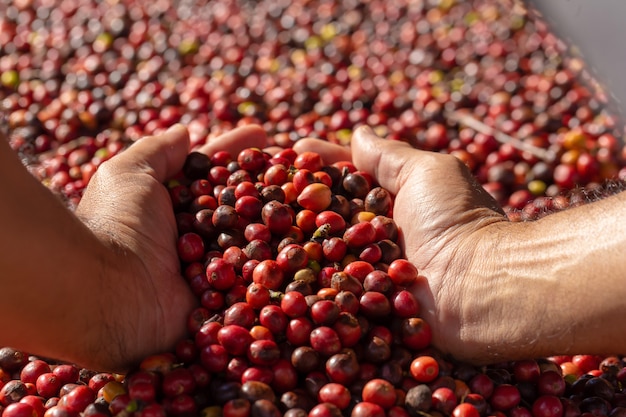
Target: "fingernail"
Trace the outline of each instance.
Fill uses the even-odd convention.
[[[357,130],[360,135],[370,136],[375,134],[373,130],[370,126],[366,125],[364,125],[359,127],[358,128]]]
[[[360,136],[370,138],[378,138],[378,137],[374,131],[370,126],[366,125],[358,127],[358,131]]]
[[[173,134],[178,132],[182,132],[182,130],[186,130],[186,128],[183,124],[179,123],[176,123],[168,128],[165,132],[167,134]]]

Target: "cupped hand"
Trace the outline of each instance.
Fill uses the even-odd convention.
[[[463,163],[453,156],[418,150],[403,142],[380,139],[368,126],[355,130],[351,143],[351,150],[309,139],[295,143],[296,151],[312,150],[322,154],[326,163],[351,159],[357,168],[373,175],[379,184],[395,195],[393,216],[401,232],[401,243],[407,258],[420,270],[420,277],[413,290],[421,304],[421,315],[431,325],[433,332],[433,345],[459,359],[480,363],[497,361],[497,353],[491,351],[490,346],[507,344],[501,338],[501,327],[492,325],[506,320],[500,308],[499,292],[494,282],[486,282],[481,272],[489,269],[488,258],[496,254],[482,252],[482,242],[494,242],[493,228],[510,225],[498,204],[477,182]]]
[[[189,137],[185,126],[177,125],[162,134],[141,139],[120,154],[101,165],[91,180],[76,210],[77,215],[108,248],[110,256],[105,262],[109,273],[99,285],[100,291],[97,301],[101,303],[102,318],[94,322],[96,343],[101,343],[102,351],[91,359],[100,367],[123,370],[150,354],[171,349],[177,341],[185,336],[187,316],[197,303],[182,275],[176,249],[177,232],[175,219],[169,195],[164,182],[179,172],[189,151]],[[198,150],[209,155],[218,150],[225,150],[234,154],[245,147],[263,147],[266,142],[265,132],[258,126],[250,125],[235,129],[209,142]]]

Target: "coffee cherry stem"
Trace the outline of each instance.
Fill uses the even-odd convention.
[[[492,136],[501,143],[511,145],[520,151],[527,152],[532,155],[545,162],[551,163],[556,160],[556,155],[554,151],[537,147],[531,144],[524,142],[522,139],[516,138],[499,130],[480,121],[465,111],[457,110],[446,114],[447,118],[460,124],[471,128],[483,134]]]

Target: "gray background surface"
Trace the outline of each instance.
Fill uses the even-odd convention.
[[[585,61],[591,69],[595,76],[605,87],[607,92],[614,97],[615,104],[622,118],[626,113],[626,0],[529,0],[527,4],[532,5],[541,12],[552,29],[559,37],[572,43],[579,48]]]

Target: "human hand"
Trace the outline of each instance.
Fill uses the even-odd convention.
[[[420,278],[413,289],[421,305],[421,315],[433,328],[433,345],[457,358],[474,362],[497,362],[498,352],[491,351],[489,346],[506,345],[504,329],[493,324],[505,322],[502,297],[509,297],[484,278],[490,267],[487,263],[494,253],[483,253],[483,242],[493,242],[493,228],[511,225],[496,202],[477,182],[462,162],[453,156],[414,149],[404,142],[379,139],[372,130],[364,127],[356,130],[353,136],[351,149],[338,147],[329,143],[308,139],[297,142],[294,147],[297,152],[312,150],[322,154],[326,163],[351,159],[358,169],[366,171],[375,177],[379,184],[395,195],[393,216],[401,231],[401,242],[407,258],[420,270]]]
[[[170,350],[178,340],[185,336],[187,315],[197,303],[180,271],[180,263],[176,251],[177,229],[169,194],[163,183],[181,170],[189,150],[189,134],[183,126],[175,126],[163,134],[141,139],[119,155],[102,164],[91,180],[76,210],[78,216],[108,249],[109,255],[104,262],[109,273],[103,276],[90,278],[102,280],[97,286],[94,302],[101,303],[102,317],[94,318],[93,344],[103,347],[90,358],[91,365],[111,369],[125,369],[150,353]],[[209,155],[218,150],[226,150],[236,155],[239,150],[249,147],[264,147],[266,140],[265,133],[259,126],[248,125],[229,132],[209,142],[198,150]]]

